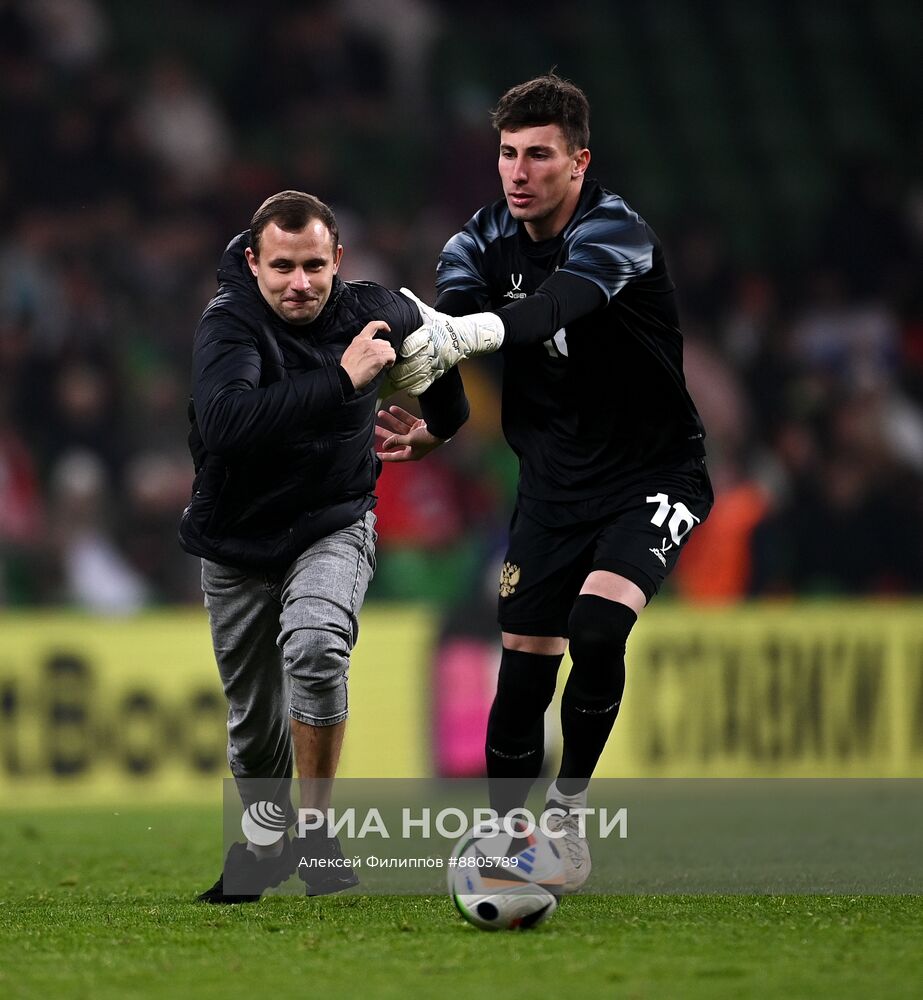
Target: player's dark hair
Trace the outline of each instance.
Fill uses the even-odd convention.
[[[559,126],[568,145],[568,151],[585,148],[589,142],[589,102],[581,89],[571,82],[558,76],[553,71],[513,87],[504,94],[491,114],[491,121],[497,131],[514,131],[524,128],[552,124]]]
[[[255,257],[259,258],[262,233],[268,223],[273,222],[286,232],[298,232],[306,227],[311,220],[321,221],[331,233],[334,250],[339,242],[338,226],[332,210],[324,203],[314,196],[300,191],[288,190],[273,195],[266,199],[253,216],[250,223],[250,247]]]

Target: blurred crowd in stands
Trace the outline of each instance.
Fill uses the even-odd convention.
[[[434,261],[445,240],[483,203],[500,195],[487,110],[505,87],[554,65],[590,92],[598,177],[647,217],[664,242],[680,298],[688,380],[705,422],[717,501],[710,519],[693,537],[669,590],[694,601],[732,601],[752,596],[905,595],[923,591],[923,179],[920,141],[832,153],[826,196],[807,235],[787,241],[785,222],[740,254],[732,220],[690,196],[682,210],[654,213],[617,109],[593,97],[605,65],[583,72],[580,35],[552,4],[533,4],[528,45],[519,43],[515,20],[504,23],[498,48],[472,50],[494,6],[417,0],[228,4],[95,0],[0,0],[0,524],[0,606],[69,605],[117,614],[166,603],[199,603],[198,566],[176,544],[177,523],[193,473],[185,445],[190,346],[198,316],[215,289],[215,267],[225,245],[267,195],[287,187],[311,191],[335,207],[346,251],[342,273],[433,296]],[[516,479],[515,461],[499,434],[498,366],[487,362],[464,366],[473,418],[452,443],[422,463],[386,468],[379,489],[380,563],[370,597],[454,601],[494,590]],[[506,63],[491,56],[506,46],[517,51]]]

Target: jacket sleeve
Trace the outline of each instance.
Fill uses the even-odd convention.
[[[212,454],[231,457],[268,445],[277,445],[302,432],[312,419],[339,406],[355,392],[344,370],[336,365],[285,378],[266,386],[260,387],[263,364],[256,333],[245,322],[229,313],[218,311],[203,317],[196,334],[193,356],[193,398],[197,422],[205,446]]]

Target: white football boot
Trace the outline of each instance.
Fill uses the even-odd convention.
[[[547,817],[546,827],[553,834],[564,831],[561,837],[552,836],[552,841],[558,848],[564,868],[565,879],[559,890],[564,893],[575,893],[585,882],[590,874],[592,867],[590,852],[586,837],[580,835],[579,816],[570,810],[581,808],[586,808],[587,794],[586,790],[576,795],[565,795],[559,791],[553,781],[546,794],[545,810],[559,810]]]

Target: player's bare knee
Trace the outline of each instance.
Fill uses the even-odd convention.
[[[553,636],[538,636],[524,635],[503,631],[502,636],[502,643],[505,650],[545,656],[562,656],[568,644],[563,637]]]

